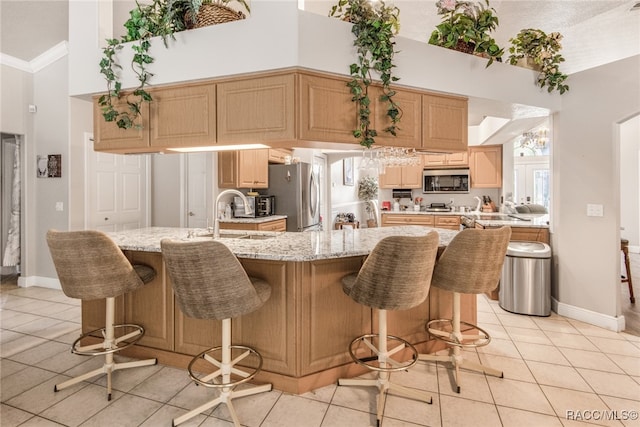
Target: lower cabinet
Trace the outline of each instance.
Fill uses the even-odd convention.
[[[391,213],[387,214],[382,214],[382,226],[416,225],[420,225],[433,227],[435,224],[435,218],[433,215],[409,214],[395,214]]]
[[[286,231],[286,219],[276,219],[276,220],[258,223],[240,223],[224,222],[220,222],[220,229],[240,230],[259,231]]]
[[[450,215],[436,215],[434,221],[435,219],[435,227],[453,230],[460,230],[460,216]]]

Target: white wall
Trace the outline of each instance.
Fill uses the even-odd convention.
[[[554,253],[554,297],[558,302],[559,313],[612,328],[619,327],[620,245],[619,163],[618,124],[640,112],[640,55],[576,74],[570,77],[571,90],[563,96],[562,111],[554,115],[553,196],[553,225],[552,245]],[[587,203],[604,205],[604,217],[586,217]]]
[[[35,227],[28,227],[25,245],[27,250],[26,256],[36,261],[25,272],[26,276],[56,277],[55,271],[45,239],[46,232],[50,229],[68,230],[69,224],[69,188],[71,168],[69,144],[69,101],[67,81],[68,71],[68,62],[66,57],[34,74],[34,103],[39,110],[35,113],[33,138],[29,139],[35,149],[27,152],[25,171],[29,182],[35,174],[36,155],[62,154],[62,178],[41,178],[33,180],[34,184],[32,188],[36,198],[26,209],[35,209],[36,217]],[[63,212],[55,209],[57,202],[63,202]],[[34,231],[31,235],[28,230]]]
[[[184,188],[182,168],[182,154],[170,154],[166,155],[154,154],[151,157],[151,226],[174,227],[181,227],[181,210],[182,206],[181,197],[182,189]],[[213,174],[217,178],[217,174]]]
[[[620,233],[621,237],[629,240],[630,250],[636,252],[640,251],[640,131],[640,114],[621,124],[620,129],[620,221],[621,229]]]

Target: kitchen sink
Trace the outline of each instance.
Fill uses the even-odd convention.
[[[272,235],[258,235],[248,234],[226,233],[220,233],[220,239],[242,239],[257,240],[261,240],[270,239],[276,237]],[[213,233],[205,233],[203,234],[198,234],[197,237],[213,237]]]

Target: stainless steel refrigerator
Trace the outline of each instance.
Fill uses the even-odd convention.
[[[269,185],[268,194],[275,196],[275,215],[287,215],[287,231],[307,231],[320,229],[320,214],[319,210],[320,200],[320,189],[318,178],[314,172],[311,164],[305,163],[296,163],[288,165],[269,165]]]

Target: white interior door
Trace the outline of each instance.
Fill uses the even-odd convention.
[[[537,157],[525,157],[526,161],[518,161],[518,157],[514,166],[514,201],[518,204],[529,203],[533,203],[542,205],[549,209],[550,195],[550,174],[548,156],[541,156]]]
[[[187,177],[185,190],[187,197],[186,203],[187,207],[187,222],[186,226],[190,228],[204,228],[208,226],[209,210],[212,205],[211,198],[212,191],[211,166],[211,153],[189,153],[186,157],[186,173]]]
[[[86,175],[87,191],[86,228],[99,230],[107,232],[141,228],[148,226],[148,202],[147,198],[148,190],[147,164],[148,160],[146,155],[125,155],[97,152],[93,150],[91,140],[87,140],[87,170]]]

